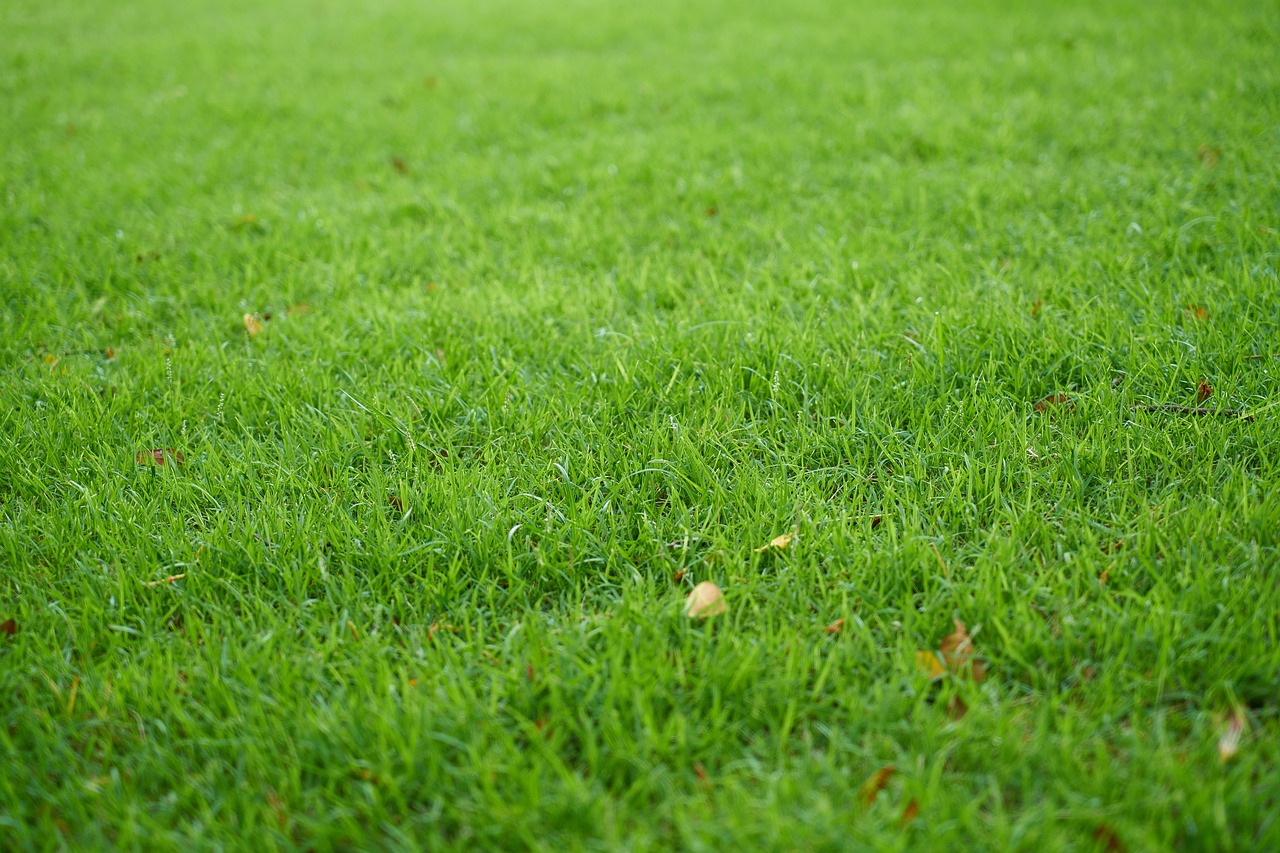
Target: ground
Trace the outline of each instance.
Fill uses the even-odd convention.
[[[0,848],[153,849],[781,849],[1247,850],[1280,848],[1280,316],[1277,311],[1280,240],[1280,9],[1275,2],[1132,3],[517,0],[208,2],[7,0],[0,21]],[[725,614],[689,619],[684,598],[703,580],[723,590]]]

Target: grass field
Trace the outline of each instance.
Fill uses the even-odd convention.
[[[1280,4],[1273,2],[904,3],[552,0],[121,2],[6,0],[0,22],[0,849],[619,849],[1280,850],[1280,356]],[[721,586],[728,613],[690,620],[683,601],[701,580]],[[957,619],[967,627],[980,667],[937,656]]]

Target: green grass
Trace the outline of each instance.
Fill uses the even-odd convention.
[[[0,635],[0,848],[623,849],[1255,850],[1280,846],[1280,359],[1249,357],[1280,352],[1280,5],[1274,2],[1102,3],[587,2],[7,2],[0,9],[0,613],[18,632]],[[936,647],[959,617],[989,664],[988,678],[927,680],[915,654]],[[702,579],[724,588],[730,612],[702,624],[682,616],[683,597]],[[1193,405],[1202,379],[1214,405],[1255,414],[1254,420],[1136,410],[1135,405]],[[1246,721],[1238,756],[1222,763],[1217,739],[1233,714]],[[870,806],[858,789],[887,764],[898,771]],[[138,466],[137,453],[177,449],[183,465]],[[753,550],[793,529],[786,551]],[[251,338],[243,315],[271,316]]]

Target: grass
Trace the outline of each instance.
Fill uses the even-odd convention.
[[[1280,405],[1280,332],[1280,75],[1276,3],[761,3],[697,2],[187,3],[11,0],[0,6],[0,570],[0,742],[0,848],[305,848],[1253,850],[1280,847]],[[990,673],[929,680],[916,653],[937,648],[958,617],[967,625]],[[729,613],[700,623],[682,616],[684,596],[703,579],[723,587]],[[1134,409],[1165,404],[1240,409],[1253,419]],[[1239,754],[1223,762],[1218,742],[1232,718],[1243,722]],[[898,770],[869,805],[863,783],[887,764]],[[787,549],[754,550],[790,530]]]

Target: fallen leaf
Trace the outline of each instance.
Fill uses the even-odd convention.
[[[526,674],[527,680],[531,682],[536,680],[535,670],[532,663],[526,663]]]
[[[845,623],[845,619],[839,618],[824,628],[827,634],[837,634],[841,632]]]
[[[246,330],[250,337],[256,336],[265,330],[262,322],[257,317],[250,313],[246,313],[243,319]]]
[[[183,465],[186,459],[181,452],[173,448],[160,448],[147,451],[139,451],[135,456],[136,465],[147,465],[164,466],[171,461],[176,465]]]
[[[392,509],[397,513],[403,513],[404,511],[403,501],[398,495],[390,495],[388,498],[388,502]]]
[[[1191,314],[1196,320],[1203,320],[1208,318],[1209,313],[1205,307],[1197,304],[1188,304],[1186,307],[1187,312]]]
[[[1105,587],[1108,582],[1109,578],[1109,570],[1105,570],[1098,576],[1098,585],[1101,587]]]
[[[268,788],[266,795],[267,802],[273,813],[278,826],[283,829],[287,826],[288,820],[288,816],[282,802],[274,789]]]
[[[113,360],[116,356],[116,350],[109,347],[105,349],[104,355],[107,360]]]
[[[1113,830],[1104,825],[1099,825],[1094,832],[1094,839],[1109,853],[1124,853],[1127,849]]]
[[[881,525],[883,521],[882,515],[876,515],[871,517],[870,528],[873,532]]]
[[[13,618],[9,618],[2,623],[0,623],[0,633],[1,633],[11,636],[17,635],[19,629],[16,622]]]
[[[945,674],[946,670],[942,661],[937,653],[930,651],[918,651],[916,655],[916,664],[931,680],[939,678]]]
[[[892,765],[886,765],[878,770],[864,782],[859,791],[859,797],[868,805],[872,804],[878,795],[896,772],[896,767]]]
[[[958,619],[953,619],[955,629],[953,633],[944,638],[940,645],[940,651],[948,669],[954,673],[970,676],[976,682],[981,683],[985,677],[985,666],[979,658],[965,625]]]
[[[391,159],[391,164],[397,173],[402,175],[406,175],[409,173],[409,169],[406,163],[402,158],[397,156]]]
[[[1038,316],[1042,310],[1043,304],[1042,300],[1038,299],[1033,303],[1031,310],[1031,315],[1033,318]]]
[[[696,585],[686,600],[685,613],[689,618],[705,618],[726,613],[727,607],[722,591],[714,582],[705,581]]]
[[[689,573],[688,569],[683,568],[676,571],[673,576],[673,581],[676,583],[680,583],[687,577]]]
[[[947,715],[954,721],[958,721],[964,718],[968,712],[968,707],[961,697],[957,696],[952,696],[948,702],[947,707]]]
[[[1245,720],[1242,714],[1237,710],[1231,716],[1223,727],[1218,742],[1218,750],[1221,763],[1226,763],[1238,753],[1241,738],[1245,728]]]
[[[693,769],[695,775],[699,781],[705,783],[709,781],[709,776],[701,762],[694,762]]]
[[[786,533],[775,537],[767,544],[754,549],[754,553],[761,553],[773,548],[780,550],[785,549],[789,546],[793,538],[794,533]]]
[[[706,216],[709,218],[717,216],[719,211],[717,207],[711,206],[706,209]]]
[[[906,826],[918,817],[920,811],[919,806],[916,800],[912,799],[907,804],[899,821],[899,826]]]
[[[1211,168],[1217,165],[1221,157],[1221,150],[1206,143],[1199,146],[1197,150],[1197,156],[1201,163],[1207,168]]]
[[[1203,402],[1213,395],[1213,388],[1204,380],[1200,380],[1197,386],[1197,402]]]
[[[1065,409],[1069,409],[1074,407],[1074,403],[1070,397],[1064,394],[1056,393],[1048,396],[1034,405],[1035,411],[1043,413],[1052,407],[1061,407]]]

